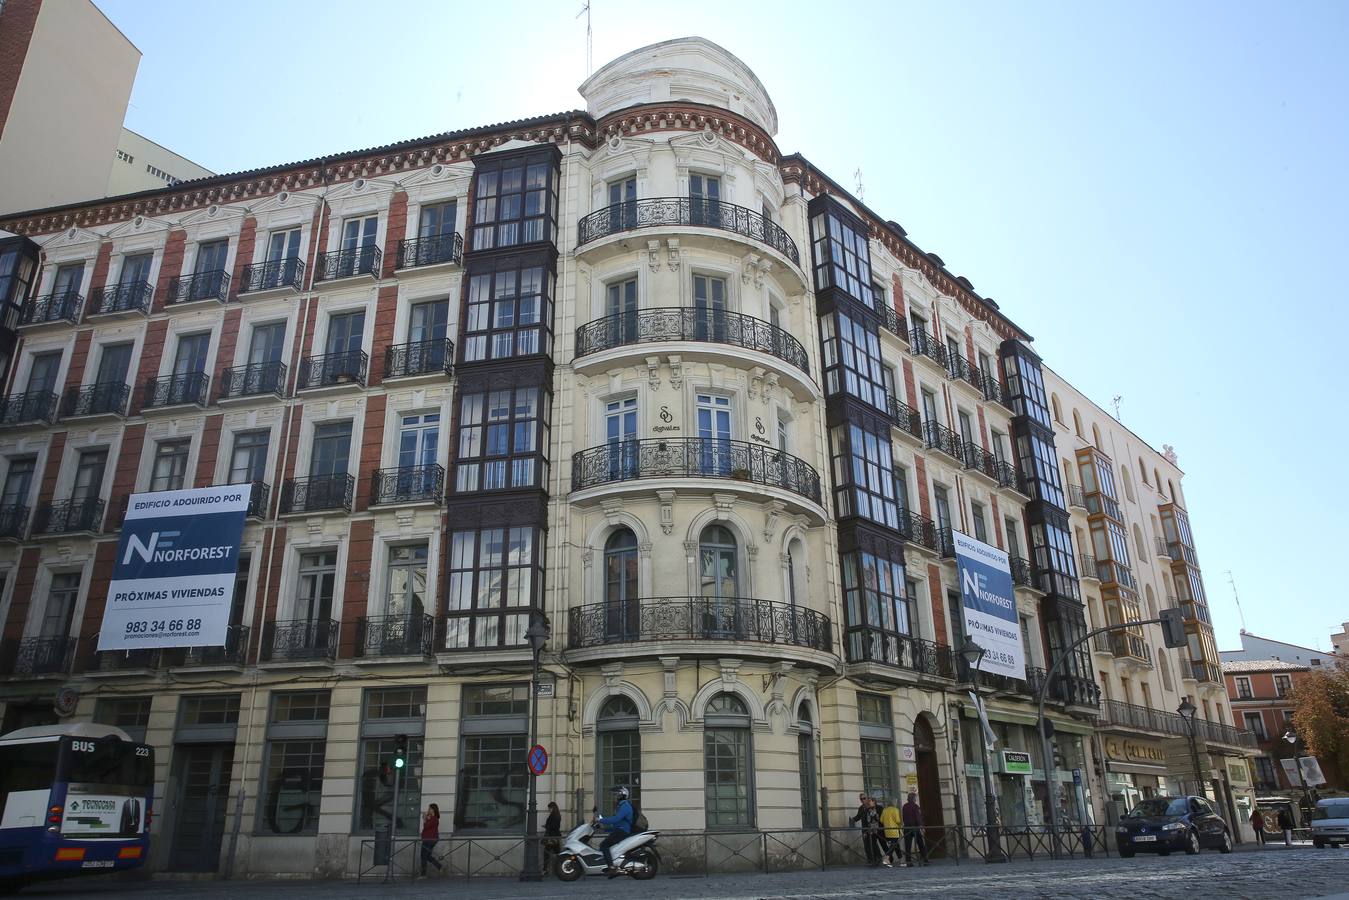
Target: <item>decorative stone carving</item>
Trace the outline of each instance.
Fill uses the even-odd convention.
[[[606,685],[609,691],[612,693],[622,679],[624,671],[624,664],[621,662],[612,662],[601,665],[601,671]]]
[[[733,494],[714,493],[712,496],[713,503],[717,512],[716,519],[720,521],[727,520],[732,509],[737,501],[738,497]]]
[[[750,253],[743,257],[741,261],[741,277],[742,283],[748,284],[752,278],[756,278],[756,273],[760,260],[760,256],[754,253]],[[761,283],[761,279],[757,279]]]
[[[623,508],[623,503],[620,499],[605,499],[601,504],[604,514],[610,525],[618,525],[621,521],[621,512]]]
[[[763,532],[765,543],[771,543],[780,521],[781,516],[785,509],[785,504],[780,501],[772,501],[765,506],[765,524]],[[784,565],[786,560],[784,555]]]
[[[737,681],[738,671],[742,662],[738,659],[733,659],[719,658],[717,661],[720,672],[720,677],[723,683],[728,689]]]
[[[649,240],[647,243],[647,248],[648,264],[650,269],[654,274],[659,268],[660,262],[659,258],[660,252],[660,240]]]
[[[777,372],[769,372],[765,377],[765,383],[761,388],[762,396],[765,403],[772,403],[776,395],[777,388],[779,387],[780,377]]]
[[[670,369],[670,383],[672,388],[677,391],[682,390],[683,378],[684,377],[681,357],[677,355],[672,355],[667,357],[667,362]]]
[[[589,570],[592,566],[594,553],[593,548],[587,547],[581,552],[581,560],[584,569]]]
[[[671,238],[666,240],[667,246],[667,263],[670,270],[676,272],[679,270],[681,261],[680,252],[679,240]]]
[[[660,370],[659,372],[660,361],[659,357],[645,357],[647,367],[648,383],[650,390],[654,392],[658,391],[660,387]]]

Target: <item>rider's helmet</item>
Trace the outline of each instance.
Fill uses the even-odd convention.
[[[613,788],[613,792],[617,800],[626,800],[630,798],[630,791],[626,786],[618,785]]]

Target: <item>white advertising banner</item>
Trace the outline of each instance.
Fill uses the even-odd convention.
[[[128,650],[179,647],[225,646],[238,564],[238,551],[252,488],[247,484],[132,495],[123,525],[98,643],[98,650]]]
[[[958,532],[952,531],[965,620],[965,633],[986,650],[979,671],[1021,679],[1025,679],[1025,659],[1008,556],[1004,551]]]

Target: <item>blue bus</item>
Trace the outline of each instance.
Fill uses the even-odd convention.
[[[132,869],[144,865],[148,858],[153,794],[154,754],[152,747],[132,741],[126,733],[112,726],[83,723],[22,728],[0,736],[0,890],[13,890],[38,880]]]

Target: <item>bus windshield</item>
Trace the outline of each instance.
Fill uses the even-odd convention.
[[[126,741],[102,739],[92,741],[75,739],[68,741],[65,760],[59,780],[93,787],[134,789],[131,793],[140,793],[149,788],[153,780],[153,757],[149,748]]]

